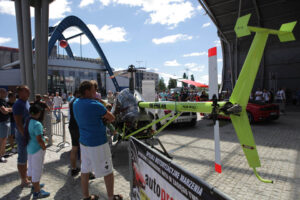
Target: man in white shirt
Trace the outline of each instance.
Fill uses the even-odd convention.
[[[259,87],[255,93],[255,100],[258,101],[262,101],[263,100],[262,97],[263,93]]]
[[[61,118],[61,108],[63,103],[62,99],[59,95],[59,92],[56,92],[56,96],[53,98],[54,110],[54,114],[56,118],[56,122],[60,122]]]
[[[283,88],[279,88],[279,89],[276,94],[276,103],[278,103],[280,107],[280,111],[283,113],[285,113],[285,104],[286,100],[285,91]]]
[[[265,88],[263,91],[262,98],[263,96],[263,100],[265,103],[269,103],[270,99],[270,95],[269,90],[268,92]]]

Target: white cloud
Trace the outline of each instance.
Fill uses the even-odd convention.
[[[158,72],[159,69],[157,68],[146,68],[147,71],[154,72]]]
[[[111,0],[100,0],[100,2],[101,2],[103,6],[108,6],[111,2]],[[85,0],[81,0],[83,1]],[[114,1],[115,3],[115,0]]]
[[[198,5],[197,8],[197,10],[201,11],[203,9],[201,5]]]
[[[172,79],[176,79],[180,78],[178,77],[177,76],[166,73],[161,72],[160,71],[159,76],[163,78],[166,85],[168,84],[170,78]]]
[[[80,8],[82,8],[94,3],[94,0],[81,0],[81,1],[79,5]]]
[[[2,44],[10,42],[12,39],[11,38],[1,37],[0,38],[0,45],[2,45]]]
[[[204,28],[210,26],[211,24],[212,23],[208,22],[204,24],[203,23],[202,28]]]
[[[51,3],[49,7],[49,19],[56,19],[63,18],[65,17],[67,12],[71,12],[70,2],[67,1],[69,0],[56,0]],[[11,15],[15,16],[15,12],[14,1],[2,0],[0,2],[0,13],[5,14]],[[30,8],[31,16],[32,17],[34,17],[34,8],[32,7]]]
[[[96,25],[92,24],[87,25],[95,37],[100,43],[117,42],[124,42],[126,41],[125,37],[127,33],[123,27],[113,27],[109,25],[104,25],[100,30]],[[63,32],[63,35],[67,38],[71,36],[75,35],[81,32],[78,28],[74,27],[70,27]],[[89,43],[89,42],[88,38],[84,35],[82,37],[82,44],[84,45]],[[73,39],[69,40],[69,43],[80,43],[80,37],[78,37]]]
[[[205,66],[203,64],[202,66],[194,67],[190,69],[191,71],[198,72],[202,72],[204,70]]]
[[[186,63],[184,66],[188,68],[192,68],[198,65],[195,63]]]
[[[198,64],[196,63],[186,63],[184,66],[188,68],[188,70],[195,72],[202,72],[204,70],[205,66],[204,65],[198,66]]]
[[[223,62],[223,59],[217,59],[217,62]]]
[[[221,45],[221,44],[220,40],[215,40],[214,42],[217,47],[220,47]]]
[[[14,3],[15,2],[11,1],[5,0],[7,1],[0,1],[0,13],[5,14],[11,15],[15,15],[15,10]]]
[[[208,55],[208,53],[203,51],[204,52],[195,52],[188,54],[184,54],[183,57],[190,57],[199,56]]]
[[[208,75],[202,75],[204,76],[200,76],[199,82],[201,83],[208,84],[208,79],[209,81],[208,77],[209,79]]]
[[[176,61],[178,60],[173,60],[171,61],[166,61],[164,64],[164,66],[176,66],[174,67],[179,66],[181,65]]]
[[[156,38],[152,39],[152,42],[158,45],[159,44],[173,43],[177,42],[181,40],[190,40],[194,37],[184,34],[178,34],[174,35],[170,35],[162,38]]]
[[[71,9],[70,4],[72,3],[67,0],[56,0],[51,3],[49,7],[49,19],[58,19],[66,17],[66,13],[71,12]]]
[[[60,20],[53,25],[54,26],[58,26],[61,22],[61,20]]]
[[[166,26],[176,27],[179,23],[191,18],[195,15],[195,9],[190,1],[186,0],[99,0],[103,6],[108,6],[111,4],[115,4],[124,5],[132,7],[140,7],[141,10],[149,14],[150,18],[146,20],[146,23],[155,24],[168,25]],[[86,4],[82,2],[86,0],[82,0],[81,3]]]

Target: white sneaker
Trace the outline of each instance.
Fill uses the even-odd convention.
[[[0,162],[2,163],[6,163],[8,161],[3,157],[4,156],[0,157]]]

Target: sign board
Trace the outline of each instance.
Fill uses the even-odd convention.
[[[197,200],[232,199],[204,181],[175,164],[168,158],[156,150],[148,146],[135,138],[131,137],[129,148],[131,192],[131,199],[134,200]]]
[[[155,95],[156,97],[155,90],[155,80],[142,80],[142,93],[143,97],[146,102],[154,102],[155,100]]]

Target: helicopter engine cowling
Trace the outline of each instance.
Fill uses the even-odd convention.
[[[130,133],[143,127],[152,122],[153,118],[153,114],[145,109],[141,108],[140,109],[137,102],[144,101],[140,93],[137,91],[132,92],[128,88],[123,90],[117,95],[112,111],[116,118],[115,121],[115,127],[119,128],[121,131],[125,123],[127,131],[126,135]],[[141,134],[145,133],[146,132],[142,132]],[[146,131],[151,131],[147,129]]]

